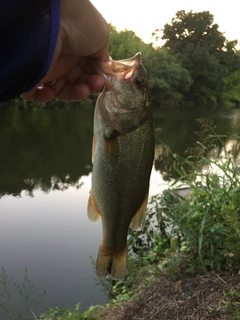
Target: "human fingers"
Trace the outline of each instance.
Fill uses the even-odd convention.
[[[30,102],[37,103],[44,103],[50,101],[55,97],[57,91],[58,92],[59,92],[65,84],[65,82],[63,78],[61,78],[52,84],[48,84],[48,83],[40,85],[34,88],[29,92],[22,94],[21,97],[26,100]]]
[[[52,85],[48,84],[44,84],[34,89],[28,93],[22,94],[21,97],[26,100],[30,102],[39,103],[44,103],[56,98],[61,100],[72,101],[80,100],[89,97],[89,95],[100,91],[104,84],[104,80],[102,76],[96,75],[90,75],[85,82],[69,83],[64,77],[60,78],[54,83]]]
[[[25,100],[35,103],[44,103],[49,101],[53,99],[55,95],[55,91],[51,88],[47,88],[43,87],[45,88],[36,88],[30,92],[28,93],[22,94],[21,97]]]
[[[90,76],[89,76],[86,82],[78,82],[74,84],[68,83],[65,84],[60,91],[56,94],[56,98],[63,100],[74,101],[84,99],[88,97],[88,96],[92,94],[100,91],[104,84],[104,80],[102,76],[96,75],[92,75]]]

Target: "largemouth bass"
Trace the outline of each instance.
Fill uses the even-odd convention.
[[[105,78],[105,86],[96,103],[94,121],[93,156],[92,186],[88,203],[88,216],[90,220],[96,222],[101,215],[102,221],[102,239],[99,250],[96,266],[96,272],[99,277],[110,276],[115,279],[123,279],[126,271],[127,243],[127,236],[130,223],[133,229],[139,228],[148,200],[149,182],[154,156],[154,136],[152,114],[147,84],[147,72],[141,62],[141,54],[137,53],[133,58],[106,63],[100,66]]]

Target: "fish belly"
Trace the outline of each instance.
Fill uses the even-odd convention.
[[[96,136],[96,141],[94,161],[92,176],[92,193],[97,210],[102,219],[102,224],[103,236],[97,263],[97,275],[104,276],[109,273],[116,278],[122,278],[126,268],[126,262],[121,262],[121,255],[126,257],[127,249],[127,239],[128,229],[132,219],[136,214],[144,201],[146,206],[149,187],[149,180],[152,166],[154,149],[154,144],[152,124],[150,119],[137,129],[126,134],[116,134],[106,138],[105,130]],[[102,259],[104,262],[104,257],[108,257],[112,261],[101,264]],[[118,267],[114,265],[113,260],[114,256]]]

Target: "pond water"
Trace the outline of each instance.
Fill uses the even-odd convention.
[[[37,288],[39,293],[46,289],[44,299],[33,311],[38,315],[48,307],[59,306],[73,306],[80,301],[83,311],[92,305],[106,303],[107,297],[100,286],[96,286],[97,281],[90,257],[96,259],[101,236],[101,223],[93,224],[87,218],[87,203],[91,182],[91,153],[93,109],[88,109],[72,110],[0,110],[0,247],[0,272],[3,267],[8,275],[15,282],[21,284],[26,267],[32,285]],[[156,131],[156,157],[151,178],[150,195],[158,193],[168,186],[167,182],[163,179],[171,169],[167,159],[168,155],[164,151],[164,145],[170,148],[173,152],[184,156],[184,152],[198,138],[193,132],[199,130],[198,118],[209,118],[213,120],[217,133],[226,134],[240,134],[240,109],[218,111],[209,109],[182,110],[176,109],[162,109],[154,112],[154,119]],[[17,293],[13,291],[12,296],[13,305],[18,309],[19,299]],[[0,319],[6,319],[6,314],[0,308]]]

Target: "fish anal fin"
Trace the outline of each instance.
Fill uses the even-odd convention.
[[[113,279],[119,280],[123,280],[125,276],[126,272],[126,264],[128,248],[126,244],[126,246],[123,250],[119,251],[115,251],[109,250],[105,247],[103,242],[102,240],[99,250],[96,266],[96,272],[98,277],[105,277],[109,276]]]
[[[134,216],[131,221],[131,226],[132,230],[137,230],[140,226],[141,222],[143,218],[144,213],[146,209],[148,201],[148,192],[147,192],[143,200],[143,201],[138,210]]]
[[[89,196],[87,209],[88,215],[89,220],[93,222],[97,222],[100,218],[100,213],[98,211],[95,201],[92,191],[90,191],[90,196]]]

